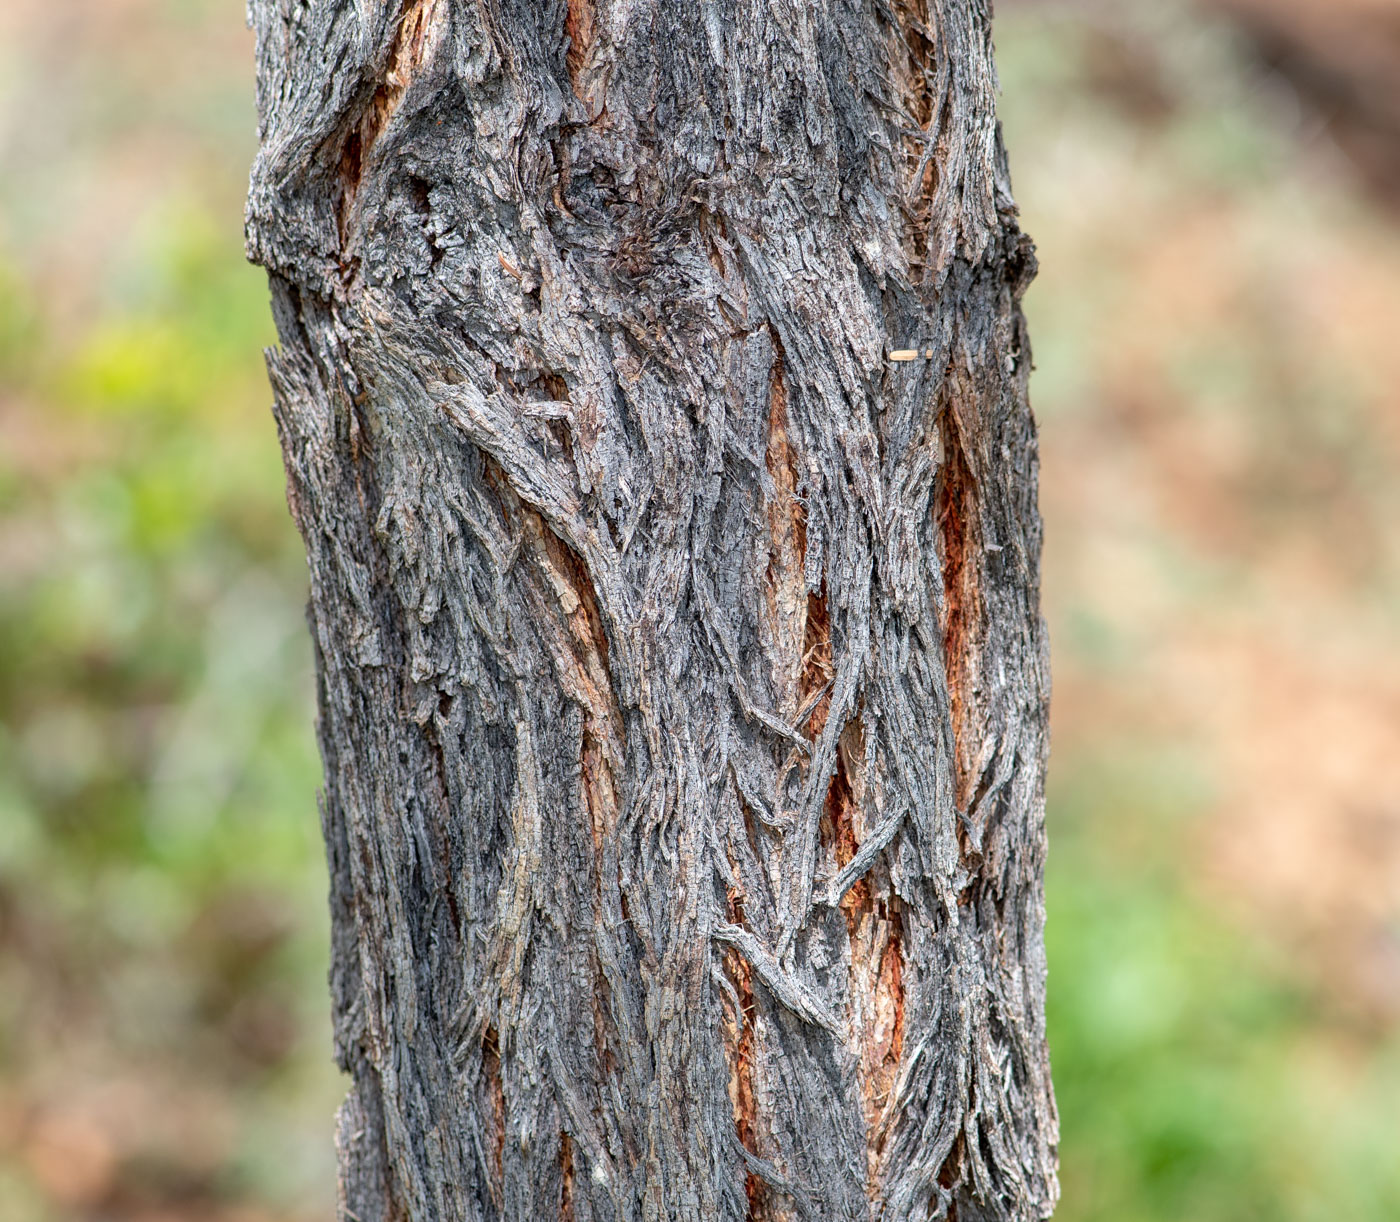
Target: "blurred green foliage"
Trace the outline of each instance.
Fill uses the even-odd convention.
[[[74,335],[44,331],[20,273],[7,267],[0,310],[0,378],[10,442],[0,453],[0,506],[5,514],[0,591],[0,1074],[22,1097],[10,1100],[22,1132],[75,1105],[66,1062],[93,1062],[111,1074],[198,1081],[222,1098],[224,1112],[210,1121],[221,1148],[212,1166],[182,1167],[178,1143],[152,1153],[137,1136],[110,1153],[110,1179],[73,1200],[20,1191],[27,1151],[10,1166],[0,1151],[0,1216],[20,1220],[167,1194],[175,1180],[194,1217],[241,1197],[326,1216],[334,1087],[325,1016],[325,884],[314,795],[317,781],[300,547],[288,520],[260,350],[273,339],[263,278],[243,261],[237,234],[193,206],[172,207],[141,255],[140,276]]]
[[[1185,784],[1168,751],[1142,758],[1140,744],[1103,743],[1102,753],[1061,763],[1051,798],[1052,855],[1047,881],[1050,1043],[1062,1128],[1062,1218],[1082,1222],[1270,1222],[1400,1218],[1400,1168],[1393,1156],[1396,1102],[1400,1095],[1400,1047],[1393,1041],[1377,1050],[1298,981],[1273,945],[1247,935],[1194,894],[1181,846],[1198,805],[1197,785]]]
[[[156,1216],[215,1219],[239,1203],[283,1219],[331,1216],[331,1111],[340,1085],[328,1059],[324,874],[314,796],[318,781],[300,545],[288,517],[259,349],[273,340],[263,278],[242,262],[234,191],[216,199],[173,193],[110,259],[97,306],[62,326],[50,321],[44,278],[0,245],[0,865],[0,1217],[20,1222]],[[1050,803],[1050,1036],[1061,1115],[1065,1222],[1317,1222],[1400,1218],[1400,1159],[1394,1158],[1400,1053],[1393,1031],[1360,1027],[1302,976],[1284,951],[1226,915],[1197,886],[1194,829],[1214,797],[1194,744],[1130,726],[1114,741],[1057,738]],[[1236,70],[1226,41],[1172,5],[1140,19],[1166,55],[1166,82],[1113,104],[1087,86],[1083,29],[1011,11],[1000,18],[999,48],[1013,165],[1032,232],[1144,161],[1123,211],[1190,194],[1273,193],[1290,154],[1285,140],[1224,84]],[[1122,308],[1121,231],[1103,229],[1099,258],[1046,268],[1030,302],[1038,368],[1034,390],[1048,431],[1093,409],[1101,321]],[[1249,413],[1271,395],[1267,321],[1168,358],[1195,410]],[[1083,590],[1050,602],[1058,666],[1111,683],[1131,671],[1138,644]],[[228,159],[246,156],[247,63],[238,61],[198,99],[209,150]],[[1319,420],[1302,395],[1295,426],[1329,451],[1355,486],[1378,487],[1372,459],[1344,410]],[[125,123],[168,121],[172,103],[125,81]],[[221,5],[172,6],[174,40],[230,18]],[[1189,585],[1193,555],[1154,535],[1140,542]],[[154,1117],[173,1107],[183,1116],[173,1139]]]
[[[1276,81],[1262,78],[1228,28],[1187,5],[1041,5],[997,13],[1003,121],[1018,199],[1043,265],[1026,301],[1037,366],[1031,388],[1045,443],[1046,585],[1057,695],[1049,793],[1050,858],[1047,879],[1048,1027],[1062,1130],[1062,1222],[1309,1222],[1400,1219],[1400,1043],[1393,1016],[1365,1013],[1242,897],[1232,910],[1212,869],[1210,823],[1227,806],[1223,758],[1201,714],[1229,695],[1225,673],[1191,695],[1182,726],[1166,715],[1173,640],[1241,621],[1248,637],[1287,615],[1274,556],[1301,542],[1326,556],[1309,577],[1332,621],[1310,624],[1301,648],[1323,652],[1373,614],[1395,634],[1396,463],[1386,435],[1395,397],[1366,384],[1372,372],[1335,338],[1351,320],[1328,317],[1308,276],[1324,267],[1345,296],[1356,265],[1384,279],[1396,242],[1395,219],[1368,211],[1342,165],[1304,160]],[[1331,744],[1317,740],[1310,766],[1319,766]],[[1094,548],[1109,548],[1110,562],[1085,563]],[[1264,766],[1287,767],[1279,745]]]

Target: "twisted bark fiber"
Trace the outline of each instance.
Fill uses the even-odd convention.
[[[338,1122],[344,1220],[1033,1219],[1052,1209],[1056,1126],[1044,1041],[1041,883],[1047,671],[1038,603],[1039,525],[1021,297],[1034,261],[1017,227],[995,118],[988,4],[972,0],[255,0],[262,147],[251,179],[248,252],[269,271],[282,347],[268,356],[293,513],[309,554],[331,881],[336,1051],[353,1081]],[[885,348],[931,347],[933,358],[892,365]]]

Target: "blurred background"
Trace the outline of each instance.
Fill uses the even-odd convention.
[[[1003,113],[1017,194],[1043,269],[1027,300],[1037,361],[1032,394],[1042,425],[1045,592],[1055,664],[1049,892],[1050,1033],[1063,1125],[1063,1222],[1400,1220],[1400,0],[998,0],[997,32]],[[253,147],[251,40],[233,0],[5,0],[0,9],[0,1218],[7,1222],[328,1222],[333,1212],[332,1112],[342,1088],[330,1059],[325,970],[327,936],[301,547],[288,517],[260,350],[273,339],[263,275],[242,262],[240,209]]]

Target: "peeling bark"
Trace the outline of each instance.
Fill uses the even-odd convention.
[[[336,1057],[352,1078],[338,1128],[343,1220],[1017,1220],[1047,1217],[1054,1203],[1056,1122],[1044,1043],[1041,869],[1048,676],[1038,602],[1040,532],[1021,298],[1035,263],[1017,224],[994,114],[989,17],[979,0],[843,0],[814,8],[771,0],[560,0],[530,5],[480,0],[256,0],[261,148],[249,188],[248,253],[269,271],[281,347],[268,355],[291,508],[309,555],[331,889]],[[893,365],[885,352],[910,345],[929,358]]]

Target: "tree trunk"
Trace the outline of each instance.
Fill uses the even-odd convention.
[[[1045,1050],[1042,873],[1047,664],[1040,617],[1035,432],[1025,392],[1030,357],[1018,301],[1035,265],[1011,200],[994,107],[988,5],[981,0],[828,0],[256,0],[261,148],[250,187],[248,250],[269,272],[282,348],[268,355],[293,513],[309,554],[331,886],[336,1053],[353,1080],[339,1120],[341,1218],[371,1220],[1031,1219],[1048,1215],[1055,1197],[1056,1121]],[[918,360],[895,364],[886,350],[916,345]]]

